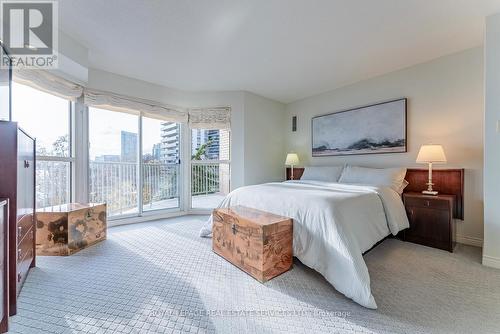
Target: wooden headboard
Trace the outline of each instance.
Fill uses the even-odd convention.
[[[433,189],[437,190],[439,193],[453,195],[455,196],[454,214],[454,218],[464,220],[464,169],[433,169]],[[404,192],[420,192],[427,188],[428,176],[428,169],[410,169],[407,170],[405,179],[410,183],[405,189]],[[304,171],[304,167],[294,167],[294,179],[300,179]],[[291,180],[291,172],[290,168],[286,168],[286,176],[287,180]]]
[[[454,218],[464,220],[464,169],[433,169],[432,179],[434,184],[432,188],[442,194],[455,195]],[[428,169],[408,169],[405,178],[410,184],[405,188],[404,192],[420,192],[427,188],[428,176]]]
[[[305,167],[294,167],[293,172],[294,176],[293,179],[298,180],[302,177]],[[286,169],[286,180],[291,180],[291,169],[292,168],[288,167]]]

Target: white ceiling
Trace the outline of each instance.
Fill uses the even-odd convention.
[[[283,102],[290,102],[361,80],[482,44],[485,16],[500,12],[500,0],[175,0],[60,0],[60,29],[88,48],[90,67],[100,69],[178,89],[193,91],[244,90]]]

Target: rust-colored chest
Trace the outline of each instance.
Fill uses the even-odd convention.
[[[279,216],[266,212],[241,206],[231,207],[232,208],[217,209],[213,210],[213,235],[212,239],[213,251],[241,269],[259,281],[264,282],[290,269],[293,255],[292,245],[293,235],[293,222],[291,218]]]

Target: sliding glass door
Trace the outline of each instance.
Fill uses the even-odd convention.
[[[166,122],[142,116],[142,173],[141,177],[142,181],[142,205],[143,211],[149,211],[180,208],[179,184],[180,180],[180,123]]]
[[[139,214],[138,175],[139,116],[93,108],[89,108],[89,202],[107,202],[108,216],[135,215]]]
[[[89,201],[94,202],[106,202],[108,206],[108,216],[113,218],[139,215],[156,211],[180,208],[180,138],[180,124],[153,119],[130,114],[94,108],[89,108]]]

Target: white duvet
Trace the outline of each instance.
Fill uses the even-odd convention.
[[[378,308],[371,292],[369,274],[362,254],[391,233],[395,235],[409,225],[401,199],[398,193],[387,187],[381,187],[309,181],[288,181],[281,183],[271,183],[242,187],[232,191],[223,201],[219,207],[226,207],[241,205],[293,218],[293,253],[301,262],[322,274],[337,290],[361,305],[370,308]],[[211,218],[200,232],[200,236],[209,236],[211,232]]]

